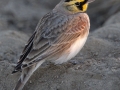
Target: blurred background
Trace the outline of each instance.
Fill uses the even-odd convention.
[[[8,30],[6,29],[17,30],[22,31],[28,34],[30,34],[34,31],[37,24],[40,18],[47,13],[51,11],[60,0],[0,0],[0,30]],[[102,26],[106,20],[108,20],[113,14],[117,13],[120,9],[120,0],[96,0],[95,2],[90,4],[87,12],[88,12],[89,15],[91,20],[91,31],[95,30],[97,28]]]
[[[74,58],[71,61],[73,64],[68,63],[60,65],[48,65],[41,67],[36,71],[28,82],[23,90],[120,90],[120,0],[95,0],[95,2],[90,4],[87,12],[90,17],[91,23],[91,32],[87,41],[85,45],[79,54]],[[14,68],[13,69],[13,64],[17,63],[17,62],[26,42],[34,30],[38,22],[42,16],[51,11],[60,0],[0,0],[0,90],[13,90],[14,87],[17,82],[20,75],[20,73],[19,73],[12,75],[11,74]]]

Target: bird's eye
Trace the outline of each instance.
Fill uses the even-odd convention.
[[[80,6],[80,3],[78,2],[75,3],[76,6]]]
[[[65,0],[65,2],[70,2],[72,0]]]

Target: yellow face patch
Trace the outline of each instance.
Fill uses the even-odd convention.
[[[85,3],[84,4],[85,0],[72,0],[68,2],[67,3],[66,1],[64,6],[66,6],[66,8],[70,11],[75,13],[80,12],[85,12],[87,10],[88,4],[89,3]],[[77,4],[78,4],[78,5],[77,6]]]
[[[77,2],[83,2],[85,0],[71,0],[70,2],[74,1]]]

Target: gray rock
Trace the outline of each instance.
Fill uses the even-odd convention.
[[[1,0],[0,3],[0,29],[3,30],[9,29],[23,31],[28,34],[29,34],[34,31],[36,26],[38,22],[41,18],[44,15],[50,11],[59,1],[55,0],[57,1],[51,0]],[[51,2],[53,3],[50,3]]]
[[[25,44],[28,38],[28,36],[22,33],[10,30],[8,31],[0,31],[0,90],[12,90],[16,81],[17,81],[18,77],[16,75],[20,74],[19,73],[15,75],[11,75],[13,68],[13,64],[17,63],[19,57],[23,48],[23,47]]]
[[[120,43],[120,23],[115,23],[117,24],[113,24],[107,25],[103,27],[98,29],[91,34],[94,35],[94,36],[102,39],[106,39],[106,40],[111,42],[115,45],[117,42]]]
[[[24,34],[19,32],[13,31],[1,31],[0,34],[0,61],[9,61],[7,62],[11,63],[15,62],[13,63],[17,62],[17,60],[22,50],[22,49],[28,38],[29,37]]]
[[[90,6],[88,9],[88,13],[90,17],[91,21],[91,26],[92,24],[91,28],[92,32],[94,30],[96,30],[96,28],[101,27],[106,21],[107,20],[113,15],[118,12],[120,11],[120,4],[119,6],[120,0],[105,0],[107,1],[103,0],[95,0],[95,2],[90,4],[89,6]]]
[[[116,24],[112,25],[112,24],[109,26],[105,26],[91,33],[87,42],[81,52],[79,52],[83,54],[78,54],[73,60],[77,63],[75,64],[67,63],[60,65],[52,65],[52,64],[40,67],[32,76],[25,86],[23,90],[119,90],[120,88],[120,84],[119,80],[120,76],[120,59],[119,55],[120,47],[115,44],[116,43],[120,44],[120,40],[114,41],[114,35],[119,38],[120,33],[119,26]],[[9,32],[5,32],[0,34],[0,41],[4,42],[0,45],[0,51],[2,48],[1,54],[3,59],[0,62],[0,66],[1,70],[0,75],[0,80],[1,86],[0,90],[9,90],[7,89],[12,90],[17,82],[18,77],[19,79],[20,73],[15,74],[11,76],[11,71],[13,70],[12,63],[15,63],[21,50],[21,48],[23,48],[26,36],[23,35],[22,38],[19,33],[10,31]],[[8,54],[3,54],[6,50]],[[109,37],[107,36],[110,35]],[[82,56],[83,58],[80,57]]]
[[[120,12],[118,12],[118,13],[110,17],[111,18],[107,20],[104,25],[114,24],[119,23],[120,26]]]
[[[34,31],[37,24],[41,17],[52,10],[55,6],[60,0],[0,0],[0,29],[4,30],[9,29],[22,31],[29,34],[30,33],[32,33]],[[92,31],[104,24],[105,21],[114,14],[118,12],[119,12],[120,8],[120,4],[119,6],[120,1],[118,0],[111,0],[107,1],[103,0],[95,0],[95,2],[90,4],[90,6],[87,11],[90,17],[91,21],[91,31]]]

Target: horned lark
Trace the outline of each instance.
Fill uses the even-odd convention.
[[[48,61],[53,62],[56,64],[60,64],[69,60],[75,56],[81,49],[85,43],[89,33],[90,24],[88,15],[84,12],[87,10],[88,4],[95,0],[61,0],[61,1],[51,12],[47,14],[41,19],[36,28],[36,29],[33,34],[28,41],[17,64],[13,73],[20,71],[22,71],[21,76],[14,90],[22,90],[25,84],[33,73],[43,62]]]

